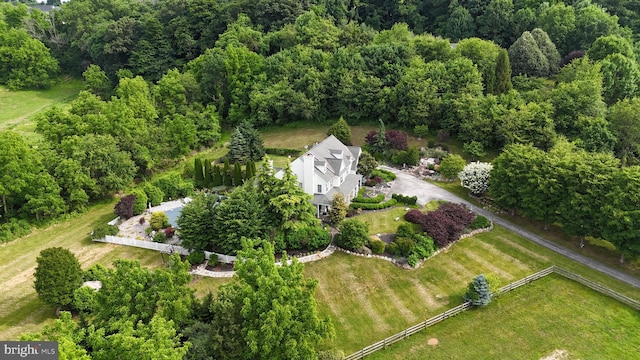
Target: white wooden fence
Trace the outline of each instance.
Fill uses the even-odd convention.
[[[566,278],[580,283],[594,290],[611,297],[628,305],[640,311],[640,302],[630,298],[615,291],[562,268],[556,266],[552,266],[503,287],[495,291],[493,295],[503,294],[523,286],[548,275],[555,273]],[[471,303],[465,301],[464,303],[422,322],[364,348],[344,358],[346,360],[364,359],[362,358],[406,338],[424,329],[467,310],[472,307]]]

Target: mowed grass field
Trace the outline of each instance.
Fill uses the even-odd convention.
[[[68,80],[62,80],[57,84],[48,89],[17,91],[11,91],[4,87],[0,86],[0,131],[5,130],[12,130],[21,134],[26,138],[32,140],[35,136],[34,132],[36,124],[34,119],[34,115],[53,105],[65,103],[74,99],[83,87],[82,81],[77,79],[70,79]]]
[[[377,352],[366,358],[383,360],[460,359],[541,359],[555,354],[557,359],[638,359],[640,352],[640,337],[636,331],[640,326],[640,312],[579,284],[554,274],[503,295],[484,308],[468,311],[424,330],[383,350]],[[431,346],[426,342],[435,337],[439,342],[437,346]]]
[[[145,266],[154,267],[161,266],[162,260],[158,252],[143,249],[92,242],[88,234],[98,225],[113,219],[113,202],[95,206],[90,211],[75,218],[58,223],[42,229],[36,229],[28,236],[0,245],[0,315],[0,339],[6,340],[15,339],[23,332],[38,331],[44,323],[55,317],[55,309],[42,303],[38,298],[33,285],[37,257],[41,250],[51,247],[65,247],[75,254],[84,269],[96,263],[107,266],[117,259],[137,259]]]
[[[319,280],[319,285],[316,294],[321,314],[331,318],[336,329],[336,346],[349,354],[462,303],[462,296],[469,282],[479,274],[485,274],[499,287],[555,264],[559,265],[612,288],[636,299],[640,299],[640,289],[632,289],[605,276],[528,241],[498,226],[492,231],[462,240],[448,250],[426,261],[422,268],[415,270],[404,270],[384,260],[364,258],[338,253],[318,262],[305,264],[305,275]],[[549,312],[564,311],[561,307],[555,310],[551,307]]]

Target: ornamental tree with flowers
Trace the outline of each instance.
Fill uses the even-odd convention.
[[[490,172],[493,166],[489,163],[483,162],[473,162],[466,165],[462,171],[458,175],[462,186],[470,190],[475,195],[481,195],[489,189],[490,181]]]

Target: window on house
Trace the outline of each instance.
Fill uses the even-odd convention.
[[[322,185],[317,185],[317,191],[318,193],[322,193]]]
[[[299,182],[298,185],[300,188],[303,188],[303,183],[301,182]]]

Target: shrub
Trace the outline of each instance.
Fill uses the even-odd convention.
[[[206,259],[204,251],[193,251],[188,255],[187,260],[191,265],[201,264],[204,263],[205,259]]]
[[[127,219],[131,218],[134,214],[134,209],[135,195],[126,195],[120,199],[118,203],[115,205],[114,212],[116,215],[123,219]]]
[[[477,215],[475,219],[472,223],[468,225],[468,229],[471,230],[482,229],[487,228],[491,226],[491,224],[490,220],[483,216],[479,215]]]
[[[83,281],[104,281],[109,275],[110,270],[103,265],[99,264],[94,264],[86,270],[83,274]]]
[[[380,254],[384,253],[386,244],[381,240],[377,239],[370,241],[369,246],[374,254]]]
[[[398,251],[398,246],[396,242],[391,242],[386,246],[386,250],[389,254],[393,255],[397,255],[399,250]]]
[[[388,144],[392,149],[401,150],[408,150],[408,138],[407,134],[403,131],[399,130],[389,130],[385,132],[385,139],[387,140]]]
[[[151,215],[150,224],[150,225],[153,230],[158,230],[163,229],[169,226],[171,224],[169,224],[167,215],[163,212],[155,212]]]
[[[163,200],[164,196],[164,194],[161,189],[157,187],[152,184],[147,182],[146,184],[145,182],[144,187],[143,187],[148,199],[152,206],[156,206],[161,204]]]
[[[343,351],[342,350],[334,349],[331,349],[327,350],[323,350],[318,352],[318,360],[340,360],[344,359],[345,355]]]
[[[429,134],[429,130],[428,125],[416,125],[413,130],[414,134],[418,137],[420,138],[424,138],[428,136]]]
[[[166,240],[167,239],[164,233],[165,232],[159,231],[153,236],[153,242],[162,243],[164,243]]]
[[[397,200],[398,203],[402,203],[408,205],[416,205],[417,201],[417,196],[407,196],[400,194],[394,194],[396,193],[392,194],[392,198]]]
[[[396,175],[392,172],[387,170],[381,169],[374,169],[371,173],[372,176],[377,176],[381,177],[384,181],[388,182],[392,181],[396,179]]]
[[[31,229],[29,223],[25,220],[19,220],[12,218],[6,223],[0,225],[0,242],[4,242],[12,240],[19,237],[24,236],[30,233]]]
[[[435,242],[440,248],[447,246],[450,243],[458,239],[464,226],[453,221],[442,212],[436,210],[431,212],[427,213],[425,222],[422,226],[422,230],[426,232]]]
[[[422,211],[415,209],[409,211],[404,215],[404,219],[409,222],[416,224],[422,225],[425,221],[426,220],[426,216]]]
[[[341,142],[346,145],[351,145],[351,130],[348,124],[342,116],[341,116],[339,120],[331,126],[328,131],[327,135],[333,135]]]
[[[481,274],[474,278],[472,282],[468,285],[468,289],[464,296],[464,300],[470,302],[474,306],[485,306],[489,304],[491,300],[491,293],[488,282],[485,277]]]
[[[141,189],[136,189],[132,191],[132,195],[134,196],[133,209],[133,215],[138,215],[143,214],[147,207],[148,198],[145,192]]]
[[[453,203],[442,203],[436,211],[442,213],[454,222],[460,224],[462,228],[466,227],[476,218],[476,214],[468,209],[465,205]]]
[[[297,157],[299,156],[301,152],[299,149],[283,148],[264,148],[266,154],[267,154],[279,156],[288,156]]]
[[[418,255],[414,253],[413,253],[408,256],[407,261],[408,265],[412,267],[415,267],[418,263],[420,259]]]
[[[91,234],[92,239],[99,239],[103,238],[108,235],[110,236],[114,236],[118,234],[119,230],[119,229],[116,225],[103,224],[94,229],[92,235]]]
[[[410,224],[406,224],[406,223],[398,226],[396,233],[397,238],[401,237],[412,238],[415,233],[415,232],[412,225]]]
[[[340,232],[335,236],[336,244],[340,247],[347,249],[358,249],[364,246],[367,242],[369,238],[368,236],[369,230],[368,224],[358,219],[346,219],[340,225],[339,230]]]
[[[395,199],[391,199],[383,203],[351,203],[350,206],[352,208],[366,210],[378,210],[388,208],[396,205],[397,201]]]
[[[374,186],[384,181],[382,178],[382,177],[376,175],[369,179],[365,182],[365,186],[373,187]]]
[[[489,163],[481,162],[471,162],[473,163],[467,164],[459,174],[461,185],[471,191],[472,194],[478,195],[482,194],[488,190],[490,185],[490,172],[493,166]]]
[[[214,254],[211,254],[209,258],[208,265],[214,267],[219,263],[218,259],[218,255]]]
[[[409,256],[413,251],[416,246],[416,242],[413,239],[409,238],[396,238],[395,243],[397,244],[398,248],[398,253],[403,256]]]
[[[179,173],[175,172],[169,172],[160,176],[153,181],[152,184],[161,190],[165,196],[165,199],[175,199],[186,196],[191,196],[193,193],[194,187],[192,183],[186,181],[181,177]]]
[[[385,194],[380,194],[372,198],[367,198],[359,196],[353,199],[352,202],[357,203],[371,203],[375,204],[376,203],[380,203],[385,198]]]
[[[401,165],[414,166],[418,164],[420,160],[420,156],[419,152],[416,147],[411,147],[410,149],[397,152],[392,157],[391,162],[396,165]]]
[[[164,229],[164,233],[165,237],[170,238],[174,236],[175,234],[175,229],[172,227],[170,226]]]
[[[317,227],[308,227],[306,232],[307,246],[310,250],[314,250],[326,247],[331,241],[331,234],[327,230]]]
[[[434,253],[435,249],[435,245],[433,239],[427,235],[419,234],[413,234],[413,238],[416,242],[416,246],[413,251],[414,254],[417,254],[420,259],[426,258],[430,256]]]
[[[445,178],[449,179],[453,179],[463,170],[465,165],[466,165],[466,161],[459,155],[455,154],[450,154],[441,161],[439,168],[441,175]]]
[[[348,206],[344,197],[342,193],[337,192],[332,199],[331,208],[329,212],[330,222],[335,226],[339,225],[345,218],[347,216]]]
[[[154,230],[150,227],[146,227],[145,230],[146,235],[150,235],[150,233]]]

